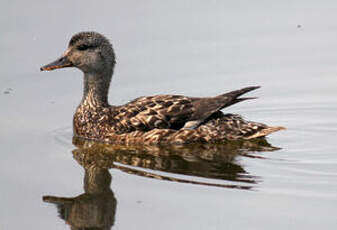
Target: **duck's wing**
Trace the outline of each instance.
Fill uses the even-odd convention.
[[[260,86],[254,86],[250,87],[247,87],[237,90],[226,93],[215,97],[201,98],[196,99],[192,103],[195,110],[190,120],[184,126],[184,128],[195,128],[202,123],[213,114],[219,111],[224,108],[242,101],[250,99],[255,99],[255,97],[239,97],[242,95],[253,90],[260,88]]]
[[[247,87],[242,89],[233,91],[225,94],[214,97],[207,97],[201,98],[189,97],[178,95],[162,95],[143,97],[138,98],[122,106],[115,107],[114,109],[116,113],[115,120],[119,120],[119,123],[131,130],[139,130],[146,131],[158,128],[162,129],[165,128],[176,129],[187,128],[192,129],[197,127],[209,117],[213,114],[222,109],[238,102],[253,98],[238,98],[243,94],[258,88],[260,87]]]
[[[161,129],[179,129],[183,127],[186,122],[190,120],[195,111],[192,98],[180,95],[158,95],[154,96],[150,96],[140,97],[124,105],[113,108],[115,113],[114,120],[120,121],[119,123],[129,130],[132,131],[136,130],[147,131],[158,128]]]

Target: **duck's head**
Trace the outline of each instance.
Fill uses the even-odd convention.
[[[113,70],[115,63],[115,57],[114,52],[112,46],[107,38],[100,34],[96,32],[80,32],[72,37],[70,41],[67,49],[61,57],[55,61],[40,68],[41,71],[48,71],[61,68],[70,67],[75,67],[81,70],[85,73],[92,73],[92,74],[105,72],[111,74]]]

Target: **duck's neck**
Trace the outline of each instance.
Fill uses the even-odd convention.
[[[86,193],[93,194],[105,193],[110,191],[111,193],[111,187],[110,189],[111,183],[111,176],[110,172],[106,169],[97,167],[90,167],[87,169],[85,169],[84,185],[84,189]]]
[[[112,74],[111,72],[107,73],[102,73],[102,75],[90,73],[85,73],[84,76],[84,92],[82,100],[82,104],[87,105],[91,107],[103,107],[108,106],[108,94],[110,82]]]

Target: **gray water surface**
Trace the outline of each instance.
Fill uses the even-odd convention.
[[[43,201],[64,197],[75,197],[81,194],[85,203],[113,229],[337,229],[337,153],[336,148],[337,118],[337,3],[333,1],[213,1],[209,1],[37,1],[2,1],[0,12],[1,37],[0,70],[0,141],[3,158],[0,163],[1,182],[0,211],[0,229],[71,229],[58,214],[56,206]],[[82,30],[94,30],[105,34],[113,43],[117,56],[117,65],[109,96],[110,104],[122,104],[138,96],[158,94],[182,94],[192,96],[209,96],[251,85],[262,85],[261,89],[249,94],[260,98],[230,107],[225,111],[242,114],[246,119],[288,127],[286,131],[273,134],[266,139],[269,145],[280,149],[258,149],[246,146],[232,147],[215,151],[187,150],[174,152],[161,149],[149,152],[131,152],[115,151],[103,159],[96,153],[92,160],[86,151],[103,153],[105,149],[85,150],[72,143],[72,115],[82,96],[82,73],[74,68],[44,73],[39,72],[40,66],[54,60],[63,53],[71,36]],[[105,189],[102,197],[91,191],[101,191],[89,186],[88,175]],[[85,155],[90,161],[83,161]]]

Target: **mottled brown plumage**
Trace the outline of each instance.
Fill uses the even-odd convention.
[[[64,55],[56,61],[41,68],[41,70],[52,70],[58,68],[74,66],[84,71],[84,93],[83,98],[74,115],[73,123],[75,135],[94,140],[112,143],[147,143],[152,144],[165,143],[184,144],[194,142],[219,142],[227,140],[248,139],[264,136],[285,128],[279,127],[270,127],[261,123],[252,122],[243,120],[239,115],[229,114],[224,114],[220,110],[241,101],[249,99],[240,96],[259,87],[248,87],[217,96],[200,98],[177,95],[162,95],[143,97],[138,98],[124,105],[118,106],[110,106],[107,99],[108,91],[115,63],[115,56],[111,45],[105,37],[95,32],[82,32],[73,36]]]

